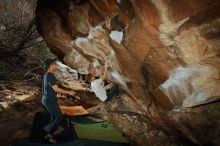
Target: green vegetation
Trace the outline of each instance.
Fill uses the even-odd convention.
[[[39,43],[35,45],[35,46],[41,53],[50,54],[50,50],[49,47],[47,47],[46,43]]]

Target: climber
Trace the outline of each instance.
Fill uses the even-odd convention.
[[[82,74],[78,72],[78,79],[80,83],[84,83],[86,80],[85,81],[86,75],[84,74]]]
[[[118,98],[122,96],[123,94],[120,90],[117,85],[113,84],[108,84],[107,86],[103,85],[105,84],[104,81],[106,81],[108,73],[109,66],[107,64],[105,65],[104,74],[100,77],[96,77],[96,71],[95,67],[91,64],[88,69],[89,73],[92,77],[91,78],[91,87],[90,91],[95,93],[96,96],[102,101],[110,101],[114,96],[118,97]]]
[[[51,115],[51,119],[47,130],[46,131],[48,132],[45,137],[46,140],[51,143],[57,143],[54,137],[54,136],[58,135],[57,130],[63,118],[62,113],[57,102],[57,93],[66,94],[64,95],[74,96],[76,93],[73,91],[68,91],[63,89],[59,87],[58,86],[56,82],[56,78],[53,73],[55,72],[57,68],[56,61],[55,59],[48,59],[44,61],[44,67],[46,70],[46,72],[43,77],[43,82],[42,95],[43,93],[42,99],[42,103],[43,105],[48,111]]]

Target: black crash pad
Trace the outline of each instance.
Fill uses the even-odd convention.
[[[70,142],[66,143],[54,144],[49,144],[35,143],[21,142],[17,143],[16,143],[10,146],[83,146],[85,145],[81,142]]]
[[[32,130],[31,128],[30,136],[28,142],[31,143],[38,143],[47,144],[47,141],[45,139],[46,131],[42,130],[44,129],[42,128],[50,122],[50,115],[46,113],[42,113],[38,112],[35,116],[32,125]],[[57,136],[57,139],[58,143],[64,143],[76,141],[77,138],[75,134],[74,129],[71,124],[68,123],[68,117],[64,117],[63,121],[62,121],[61,125],[64,129],[64,130],[61,134]]]

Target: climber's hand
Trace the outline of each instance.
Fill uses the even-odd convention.
[[[83,88],[79,90],[83,91],[87,91],[87,89],[85,88]]]
[[[105,64],[105,71],[107,71],[110,67],[108,64]]]
[[[91,89],[85,89],[85,91],[92,92],[94,91]]]
[[[68,91],[68,95],[73,96],[77,95],[76,94],[76,92],[72,91]]]

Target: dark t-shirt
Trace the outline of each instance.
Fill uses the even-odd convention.
[[[54,101],[57,99],[57,93],[53,90],[52,86],[56,84],[57,81],[55,76],[51,73],[48,72],[44,75],[43,80],[43,94],[46,98],[47,100]]]

